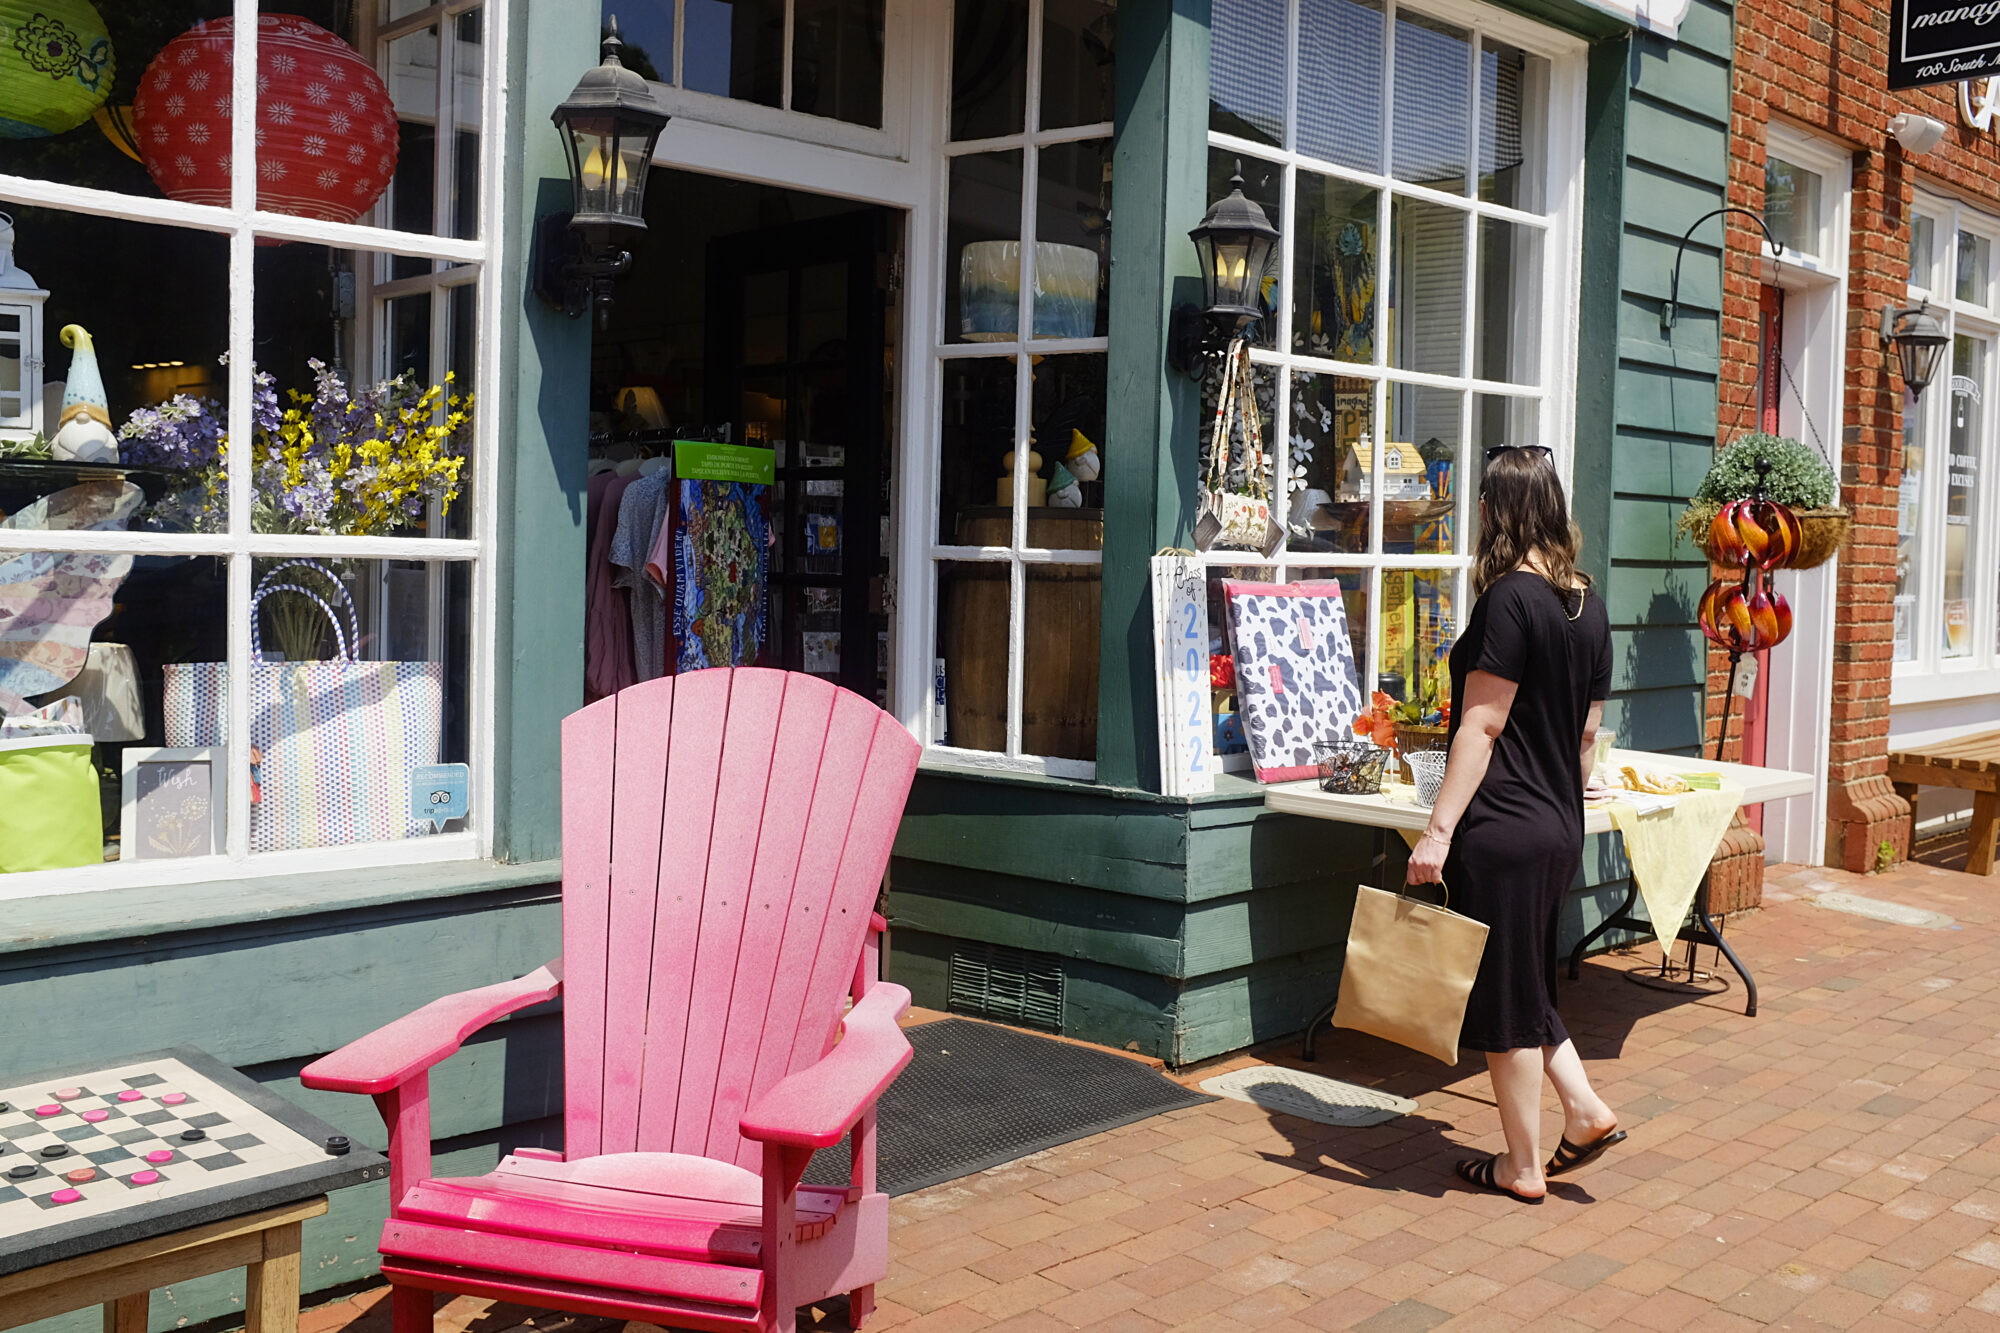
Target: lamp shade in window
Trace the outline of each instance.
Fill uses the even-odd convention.
[[[398,160],[398,128],[391,96],[377,73],[352,47],[317,25],[294,15],[265,15],[258,20],[257,206],[272,212],[351,223],[371,207],[390,183]],[[230,201],[233,19],[200,22],[167,45],[147,69],[134,102],[133,119],[142,159],[155,184],[170,198],[225,207]]]
[[[110,94],[114,73],[112,46],[103,20],[87,0],[0,0],[0,138],[26,139],[57,135],[84,123]]]

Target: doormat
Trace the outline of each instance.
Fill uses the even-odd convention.
[[[1214,1100],[1171,1081],[1147,1065],[1106,1052],[965,1019],[944,1019],[906,1029],[915,1057],[881,1097],[878,1124],[878,1187],[890,1195],[901,1195],[972,1174],[1046,1149],[1173,1110]],[[814,1154],[804,1181],[820,1185],[846,1184],[850,1173],[846,1140]]]
[[[1311,1073],[1275,1066],[1254,1066],[1206,1079],[1200,1085],[1204,1091],[1316,1122],[1345,1127],[1364,1127],[1380,1124],[1418,1110],[1417,1102],[1397,1095]]]

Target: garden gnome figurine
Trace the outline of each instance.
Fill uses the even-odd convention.
[[[61,330],[60,341],[74,353],[63,397],[58,428],[51,441],[51,455],[55,460],[91,463],[117,463],[118,449],[91,335],[79,325],[71,324]]]

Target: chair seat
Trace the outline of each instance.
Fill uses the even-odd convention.
[[[407,1192],[384,1234],[382,1253],[442,1263],[494,1268],[487,1238],[503,1236],[585,1250],[609,1250],[683,1264],[758,1267],[761,1255],[762,1180],[757,1174],[728,1163],[674,1153],[627,1153],[560,1162],[508,1156],[495,1171],[476,1177],[426,1179]],[[797,1193],[798,1240],[814,1240],[832,1225],[846,1201],[846,1190],[801,1186]]]

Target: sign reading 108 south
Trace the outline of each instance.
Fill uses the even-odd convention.
[[[2000,0],[1891,0],[1891,48],[1889,54],[1888,87],[1896,89],[2000,75]]]

